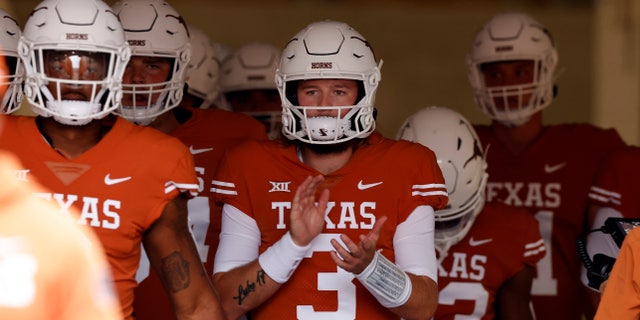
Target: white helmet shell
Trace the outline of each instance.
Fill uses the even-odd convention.
[[[558,60],[558,55],[551,36],[547,29],[543,25],[526,14],[520,13],[503,13],[495,16],[482,27],[475,37],[471,50],[466,59],[469,80],[474,92],[476,103],[484,113],[493,119],[510,126],[518,126],[528,121],[532,115],[548,106],[554,98],[555,71]],[[516,85],[486,87],[481,69],[484,63],[527,60],[534,62],[534,78],[532,83]],[[503,101],[504,107],[496,107],[496,100]]]
[[[22,100],[22,85],[24,78],[24,67],[22,62],[19,57],[17,50],[19,41],[21,34],[21,29],[17,22],[9,13],[2,9],[0,9],[0,39],[0,53],[5,56],[7,71],[7,75],[0,75],[0,86],[6,86],[6,91],[0,102],[0,113],[10,114],[19,108]]]
[[[375,128],[375,112],[374,107],[376,91],[381,78],[380,68],[382,62],[377,63],[371,47],[368,42],[361,34],[345,23],[336,21],[326,20],[310,24],[291,39],[284,50],[276,74],[276,84],[280,93],[283,107],[282,124],[285,137],[313,144],[332,144],[346,141],[356,138],[366,138]],[[317,131],[306,116],[305,107],[299,106],[295,94],[297,81],[309,79],[346,79],[355,80],[360,83],[362,88],[361,97],[354,106],[323,107],[322,109],[351,110],[342,118],[335,119],[335,134],[328,140],[314,138],[313,131]],[[349,125],[343,126],[344,120],[348,121]]]
[[[220,60],[215,49],[206,33],[202,30],[190,24],[189,29],[192,54],[188,67],[188,74],[186,82],[188,86],[188,93],[203,100],[199,108],[207,108],[211,107],[219,96],[221,91],[220,84]]]
[[[163,0],[124,0],[113,4],[113,10],[118,16],[125,31],[126,38],[131,48],[132,56],[138,56],[168,58],[172,59],[173,65],[169,78],[165,82],[150,84],[123,84],[125,96],[133,96],[133,101],[137,100],[135,95],[144,95],[146,104],[122,106],[117,112],[129,121],[144,125],[148,125],[159,115],[179,105],[182,99],[184,84],[186,80],[188,63],[191,57],[191,47],[188,28],[183,19],[173,7]],[[152,97],[159,94],[157,98]]]
[[[488,175],[486,171],[487,165],[480,141],[473,127],[463,116],[449,108],[441,107],[428,107],[419,110],[409,117],[400,129],[397,138],[419,143],[431,149],[436,154],[438,164],[444,176],[449,197],[446,209],[435,211],[435,246],[442,253],[465,237],[472,225],[476,217],[484,207],[484,193]]]
[[[255,118],[264,124],[270,137],[277,137],[281,129],[281,106],[275,79],[275,74],[281,55],[281,50],[270,43],[262,42],[250,42],[239,47],[225,59],[222,65],[221,85],[224,93],[225,101],[231,110],[245,113]],[[269,96],[268,102],[262,101],[257,102],[249,99],[247,103],[250,107],[244,106],[238,106],[234,97],[241,96],[251,97],[250,91],[260,91]]]
[[[251,42],[240,47],[224,60],[222,67],[222,76],[221,80],[222,86],[224,92],[256,89],[271,89],[276,90],[275,75],[276,69],[280,59],[281,54],[280,49],[268,43],[256,42]]]
[[[26,72],[24,88],[25,96],[37,114],[53,118],[60,123],[68,125],[83,125],[94,119],[100,119],[119,107],[122,91],[122,76],[126,65],[130,57],[130,51],[125,39],[122,27],[118,19],[109,6],[99,0],[46,0],[37,5],[26,22],[23,33],[18,45],[18,52],[25,66]],[[50,51],[87,52],[105,54],[108,63],[106,77],[98,80],[80,80],[56,78],[48,76],[45,71],[44,53]],[[58,91],[63,85],[92,85],[92,95],[87,102],[75,101],[66,101],[54,96],[46,85],[54,83]]]

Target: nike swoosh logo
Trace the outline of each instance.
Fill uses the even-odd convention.
[[[472,247],[480,246],[481,245],[491,242],[492,240],[490,237],[489,239],[477,240],[473,239],[473,236],[469,241],[469,245]]]
[[[358,187],[359,190],[363,190],[371,188],[379,185],[383,183],[384,182],[379,182],[367,184],[364,184],[362,180],[360,180],[357,187]]]
[[[564,162],[554,165],[545,164],[544,169],[545,173],[549,174],[559,170],[563,168],[567,163],[565,162]]]
[[[195,149],[192,144],[189,149],[191,154],[194,155],[206,152],[213,150],[213,148],[209,148]]]
[[[115,178],[115,179],[110,177],[110,174],[107,174],[104,179],[104,183],[107,185],[112,185],[120,183],[127,181],[131,179],[131,176],[127,177],[119,178]]]

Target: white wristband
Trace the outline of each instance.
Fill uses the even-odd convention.
[[[397,266],[377,251],[371,263],[359,274],[355,276],[369,291],[377,300],[381,305],[387,308],[397,307],[403,305],[410,297],[412,289],[412,284],[408,275]]]
[[[289,279],[301,261],[307,253],[311,245],[310,244],[304,247],[300,247],[294,243],[289,232],[287,232],[281,239],[276,242],[260,255],[258,259],[260,265],[266,274],[272,279],[278,283],[284,283]]]

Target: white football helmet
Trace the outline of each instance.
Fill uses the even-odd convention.
[[[205,109],[210,107],[218,97],[221,91],[219,82],[220,74],[220,62],[215,49],[211,43],[206,33],[193,25],[188,25],[192,51],[192,55],[188,67],[188,73],[186,82],[188,86],[187,92],[192,95],[203,100],[199,107]]]
[[[346,141],[356,138],[366,138],[375,128],[375,112],[374,107],[376,91],[381,78],[380,68],[383,62],[377,63],[371,47],[368,42],[362,35],[345,23],[326,20],[310,24],[290,40],[284,50],[276,74],[276,84],[280,93],[283,107],[282,122],[285,137],[313,144],[332,144]],[[297,81],[310,79],[355,79],[360,85],[359,99],[354,106],[313,107],[312,109],[339,110],[350,109],[344,117],[320,117],[308,118],[305,111],[311,107],[299,106],[296,93]]]
[[[114,4],[112,8],[119,18],[125,31],[126,38],[131,48],[132,56],[140,56],[162,58],[170,58],[173,62],[172,69],[167,80],[159,83],[123,83],[124,94],[123,105],[116,112],[128,120],[141,125],[148,125],[159,115],[179,105],[182,99],[189,61],[191,57],[191,47],[188,29],[183,19],[176,10],[163,0],[124,0]]]
[[[487,165],[480,141],[471,124],[460,114],[448,108],[442,107],[427,107],[416,112],[407,119],[399,131],[397,138],[419,143],[429,148],[435,152],[438,164],[444,176],[449,198],[445,209],[435,211],[435,245],[439,252],[443,253],[466,236],[476,217],[484,207],[484,194],[488,175],[486,171]]]
[[[125,39],[122,27],[117,17],[108,5],[99,0],[45,0],[36,6],[26,22],[23,33],[18,45],[18,52],[25,66],[26,72],[24,91],[26,97],[36,113],[46,117],[52,117],[57,121],[66,125],[84,125],[95,119],[103,118],[119,106],[122,95],[121,79],[126,65],[130,57],[130,51]],[[86,73],[89,67],[83,63],[76,64],[74,59],[89,55],[93,57],[99,57],[105,65],[106,73],[99,79],[78,79],[79,72]],[[69,75],[58,77],[46,73],[51,66],[45,57],[54,54],[67,55],[69,71],[73,71],[74,77]],[[63,100],[60,93],[63,87],[74,87],[76,86],[91,86],[91,94],[87,101]]]
[[[254,89],[270,89],[277,90],[275,79],[275,74],[281,53],[279,48],[267,43],[255,42],[251,42],[240,47],[232,53],[224,61],[222,65],[222,76],[221,81],[224,92]]]
[[[0,75],[0,86],[6,87],[6,91],[0,102],[0,113],[10,114],[19,108],[22,100],[22,85],[24,78],[24,68],[17,51],[19,41],[21,34],[21,30],[17,22],[9,13],[0,8],[0,32],[0,54],[5,57],[6,68],[8,73],[5,75]]]
[[[558,55],[551,36],[547,29],[543,25],[526,14],[520,13],[505,13],[494,16],[476,35],[471,50],[466,59],[469,80],[474,92],[476,102],[483,112],[493,119],[509,126],[518,126],[528,121],[532,115],[548,106],[552,101],[555,95],[554,88],[556,76],[555,71],[558,60]],[[534,62],[534,78],[532,83],[518,85],[486,87],[481,68],[487,62],[528,60]],[[496,106],[495,100],[501,101],[501,107]],[[526,96],[530,96],[527,102]]]
[[[231,110],[245,113],[250,115],[263,123],[272,138],[276,135],[281,128],[281,116],[282,112],[280,100],[278,97],[278,89],[275,82],[275,74],[277,66],[280,60],[281,50],[273,45],[268,43],[258,42],[251,42],[240,47],[225,60],[222,65],[222,71],[221,84]],[[252,90],[264,90],[270,97],[269,101],[270,106],[260,105],[251,106],[251,110],[239,110],[233,103],[232,95],[240,95],[251,96],[245,92]]]

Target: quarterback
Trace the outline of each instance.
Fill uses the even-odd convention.
[[[432,151],[416,143],[388,139],[375,132],[374,96],[380,79],[379,66],[366,39],[347,24],[335,21],[320,21],[311,24],[292,38],[284,49],[276,74],[276,80],[283,104],[283,133],[286,138],[262,143],[248,142],[227,152],[216,177],[215,193],[218,200],[224,204],[221,237],[214,265],[214,284],[219,291],[226,315],[234,319],[248,311],[251,319],[422,319],[432,317],[437,303],[437,268],[433,243],[433,211],[446,206],[447,196],[443,178]]]

